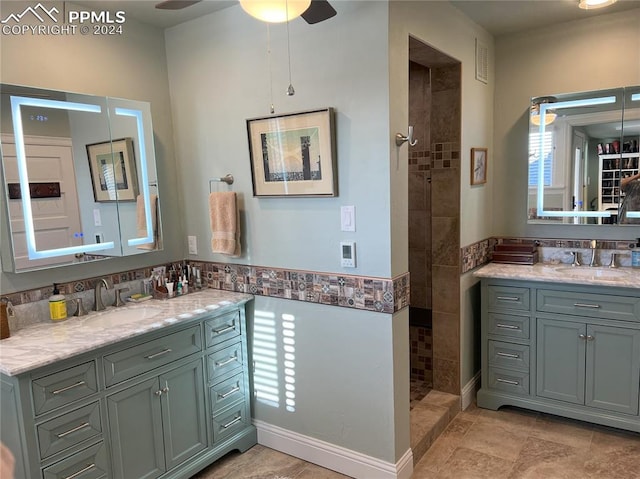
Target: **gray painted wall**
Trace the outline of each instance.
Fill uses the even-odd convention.
[[[531,97],[579,91],[594,90],[640,84],[640,8],[628,11],[556,25],[527,32],[499,37],[496,41],[496,112],[494,125],[495,159],[495,195],[493,199],[494,217],[493,235],[569,238],[598,238],[625,239],[637,237],[638,227],[602,226],[526,225],[527,197],[527,168],[528,108]]]
[[[383,2],[334,2],[338,15],[329,21],[312,26],[299,19],[290,23],[292,80],[297,93],[292,98],[284,95],[288,85],[286,25],[270,25],[273,98],[276,114],[330,107],[336,108],[338,198],[253,198],[245,119],[269,116],[270,82],[267,53],[267,26],[245,14],[238,5],[166,30],[166,42],[177,157],[179,162],[178,179],[186,208],[184,233],[198,237],[197,259],[385,277],[391,274],[390,219],[390,159],[388,59],[388,5]],[[259,297],[255,301],[256,317],[275,317],[276,338],[283,334],[283,314],[295,318],[295,411],[259,400],[255,402],[255,419],[395,464],[409,448],[408,322],[406,314],[390,315]],[[239,194],[242,217],[243,255],[238,260],[211,253],[208,209],[209,179],[229,173],[236,177],[232,189]],[[339,241],[348,239],[357,241],[358,268],[342,269],[339,262]],[[356,232],[340,232],[340,205],[356,205]],[[278,375],[285,374],[282,362],[278,363]]]
[[[175,176],[176,167],[173,151],[173,137],[163,31],[127,18],[123,35],[100,36],[86,35],[74,35],[53,37],[42,35],[3,35],[0,44],[0,78],[2,82],[82,93],[133,99],[151,103],[162,206],[162,218],[164,226],[164,251],[86,264],[20,274],[0,273],[0,290],[3,294],[48,285],[52,283],[99,276],[104,274],[171,261],[183,258],[183,239]],[[3,197],[0,218],[0,240],[3,252],[8,248],[9,237],[5,206]],[[34,2],[11,2],[12,11],[21,11]],[[3,5],[2,14],[6,14],[8,6]],[[62,1],[57,6],[62,12]],[[73,4],[67,3],[67,8],[73,8]]]

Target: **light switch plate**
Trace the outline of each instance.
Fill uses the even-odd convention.
[[[348,206],[341,206],[341,231],[355,232],[355,206],[350,205]]]
[[[188,253],[191,254],[197,254],[197,237],[195,236],[188,236]]]
[[[94,222],[94,226],[102,226],[101,219],[101,213],[99,209],[94,209],[93,212]]]

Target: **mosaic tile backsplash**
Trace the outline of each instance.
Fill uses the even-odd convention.
[[[393,313],[409,306],[409,272],[392,279],[324,273],[234,264],[190,261],[189,264],[202,268],[203,286],[216,289],[323,304],[386,313]],[[53,286],[14,293],[4,296],[15,306],[46,300],[52,294]],[[99,278],[90,278],[82,281],[58,284],[59,291],[70,299],[94,288],[95,281]],[[105,276],[117,288],[119,284],[148,278],[151,274],[151,267]]]

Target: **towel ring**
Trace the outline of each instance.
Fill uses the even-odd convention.
[[[210,192],[210,194],[213,190],[212,185],[215,182],[223,182],[227,184],[227,185],[231,185],[234,183],[234,179],[233,175],[229,174],[227,174],[227,175],[223,177],[213,178],[209,180]]]

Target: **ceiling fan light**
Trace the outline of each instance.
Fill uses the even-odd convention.
[[[299,16],[307,10],[311,4],[311,0],[240,0],[240,4],[244,11],[255,18],[270,23],[280,23],[289,21]]]
[[[601,8],[614,4],[618,0],[579,0],[578,4],[579,8],[587,10]]]
[[[532,104],[530,110],[530,120],[533,125],[539,126],[541,123],[540,104],[544,103],[548,104],[556,101],[555,97],[539,97],[532,100]],[[547,108],[545,112],[544,119],[544,126],[548,125],[554,122],[558,115],[552,110]]]

